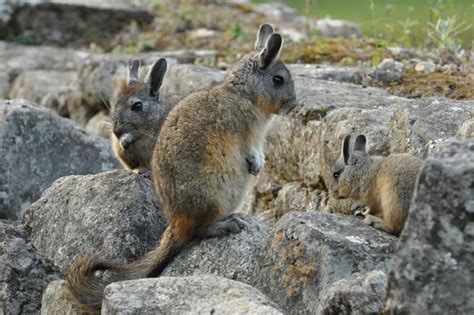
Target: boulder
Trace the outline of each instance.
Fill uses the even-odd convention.
[[[332,284],[321,299],[321,305],[319,306],[317,314],[361,314],[379,314],[384,310],[387,276],[383,271],[377,270],[362,274],[356,273],[348,278],[340,280]]]
[[[109,143],[101,138],[90,135],[70,120],[62,118],[47,110],[38,107],[24,100],[0,100],[0,218],[18,219],[40,195],[56,179],[63,176],[74,174],[92,174],[117,168],[119,164],[114,157]]]
[[[29,0],[25,1],[9,0],[7,3],[8,11],[2,6],[0,10],[7,16],[3,19],[5,24],[0,31],[0,38],[14,37],[26,43],[43,43],[63,46],[67,44],[71,46],[82,47],[87,46],[92,42],[104,42],[112,40],[119,31],[133,20],[140,25],[150,24],[154,18],[153,14],[147,11],[133,7],[125,1],[106,2],[94,0],[57,0],[53,1],[43,0]]]
[[[110,137],[112,129],[111,120],[108,114],[104,111],[101,111],[95,115],[88,121],[86,126],[85,129],[92,134],[100,136],[106,139],[110,139]]]
[[[79,256],[90,254],[117,260],[132,260],[138,258],[158,243],[166,223],[152,187],[152,181],[147,177],[124,170],[118,170],[94,175],[62,177],[54,182],[31,207],[25,215],[24,221],[30,230],[33,244],[40,254],[51,262],[64,274],[72,261]]]
[[[74,71],[58,71],[36,70],[31,70],[20,74],[14,81],[11,88],[9,97],[12,99],[20,98],[28,100],[50,109],[54,111],[63,117],[69,117],[68,104],[68,98],[73,98],[78,94],[73,92],[78,91],[77,80],[77,73]]]
[[[354,67],[338,67],[330,65],[314,64],[288,64],[287,67],[293,76],[308,76],[314,79],[349,83],[358,84],[362,84],[364,80],[366,70],[361,69]]]
[[[105,288],[101,314],[166,314],[170,313],[247,314],[283,314],[271,300],[256,289],[246,284],[224,278],[208,275],[206,276],[176,277],[161,277],[153,279],[144,279],[114,283]]]
[[[402,105],[394,106],[395,110],[389,125],[390,129],[390,152],[394,153],[407,152],[421,157],[425,157],[438,150],[442,143],[455,137],[458,130],[463,122],[469,119],[474,109],[474,101],[456,101],[444,98],[424,98]]]
[[[317,212],[290,212],[283,216],[276,225],[268,243],[258,263],[254,274],[253,285],[260,290],[288,312],[315,312],[321,303],[325,293],[335,281],[347,278],[357,272],[363,273],[375,270],[386,270],[391,255],[395,248],[396,242],[395,237],[366,225],[359,218],[342,215],[329,214]]]
[[[472,293],[472,287],[474,280],[474,140],[467,141],[453,141],[445,144],[439,152],[435,153],[426,160],[419,176],[407,222],[401,236],[399,245],[391,263],[388,276],[387,303],[388,312],[395,314],[420,313],[439,314],[474,314],[474,301]]]
[[[161,90],[160,90],[163,95],[178,95],[181,99],[192,93],[200,90],[207,89],[221,82],[224,78],[226,72],[215,69],[201,66],[187,64],[179,64],[170,66],[163,83]]]
[[[84,315],[84,313],[79,309],[67,300],[67,295],[69,292],[66,286],[66,281],[62,280],[57,280],[50,283],[45,290],[42,297],[41,304],[41,315],[54,315],[58,314],[79,315]]]
[[[48,283],[58,277],[51,267],[36,253],[28,237],[23,226],[6,222],[0,221],[0,313],[13,315],[22,314],[38,314],[41,304],[41,296]]]
[[[247,283],[250,283],[259,257],[267,243],[269,232],[267,226],[250,217],[239,214],[234,214],[234,216],[238,216],[246,225],[244,229],[239,233],[219,238],[215,238],[194,242],[186,247],[165,269],[162,274],[164,276],[184,276],[212,274]]]

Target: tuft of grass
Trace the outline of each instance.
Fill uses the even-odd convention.
[[[458,22],[455,16],[452,16],[445,19],[439,18],[435,24],[429,23],[430,28],[428,31],[428,36],[435,44],[440,50],[450,52],[456,55],[462,48],[460,37],[464,32],[471,28],[471,25],[467,25],[463,22]]]

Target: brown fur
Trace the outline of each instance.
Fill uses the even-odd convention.
[[[93,274],[95,264],[115,272],[117,280],[132,279],[142,277],[157,276],[182,247],[193,239],[208,237],[217,237],[230,233],[238,233],[243,227],[243,223],[235,216],[225,217],[237,208],[252,178],[250,169],[254,170],[258,163],[262,168],[263,144],[267,124],[272,113],[285,113],[291,110],[295,104],[295,96],[291,75],[278,58],[282,42],[280,34],[273,34],[272,26],[262,25],[256,46],[259,50],[248,54],[230,70],[224,82],[209,90],[191,94],[180,102],[169,114],[160,131],[153,154],[152,167],[155,189],[162,202],[163,210],[169,224],[162,237],[160,244],[137,261],[127,264],[100,262],[88,258],[73,265],[68,273],[68,286],[79,302],[94,307],[100,306],[101,296],[106,283],[96,279]],[[286,83],[275,85],[275,76],[278,83]]]
[[[393,154],[387,157],[375,156],[370,156],[365,152],[353,150],[348,161],[349,166],[344,164],[342,155],[335,164],[332,171],[340,174],[338,179],[333,178],[329,186],[332,195],[339,198],[350,198],[361,203],[369,209],[364,214],[366,223],[396,235],[400,234],[406,221],[415,184],[417,175],[422,163],[422,160],[409,154]]]

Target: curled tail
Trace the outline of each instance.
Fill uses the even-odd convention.
[[[129,264],[125,263],[117,263],[98,260],[90,256],[86,256],[75,261],[70,267],[66,276],[67,286],[71,294],[68,295],[69,300],[83,309],[96,312],[100,310],[102,302],[103,292],[106,286],[113,282],[141,278],[158,276],[167,265],[181,249],[187,240],[177,237],[169,225],[164,232],[159,245],[138,260]],[[104,270],[112,271],[112,275],[110,279],[104,280],[95,276],[94,272]]]

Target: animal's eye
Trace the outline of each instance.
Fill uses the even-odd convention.
[[[134,102],[131,107],[131,110],[134,111],[141,111],[142,109],[142,103],[139,101],[135,102]]]
[[[333,173],[333,177],[336,181],[339,177],[340,175],[340,172],[335,172]]]
[[[273,83],[275,86],[279,86],[283,85],[284,81],[283,77],[278,75],[273,77]]]

